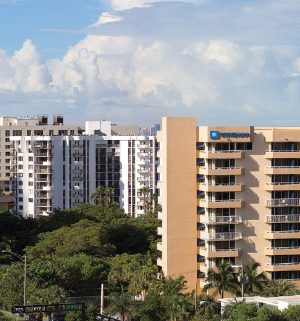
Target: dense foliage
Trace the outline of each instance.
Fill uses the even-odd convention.
[[[10,310],[11,306],[23,303],[23,262],[10,253],[14,253],[27,258],[27,304],[45,304],[65,302],[68,297],[100,296],[101,283],[105,285],[106,312],[118,316],[125,321],[207,321],[233,321],[237,320],[262,321],[275,320],[288,321],[299,320],[299,307],[294,306],[281,313],[279,311],[244,303],[231,304],[225,308],[222,318],[220,304],[212,297],[203,295],[195,299],[195,293],[186,293],[184,277],[173,279],[164,277],[156,265],[157,252],[156,245],[158,240],[157,229],[158,225],[157,212],[160,208],[156,197],[148,198],[146,189],[141,191],[145,198],[146,215],[136,218],[128,217],[112,199],[113,191],[100,188],[93,196],[94,204],[82,204],[70,210],[58,210],[48,217],[43,217],[36,219],[27,219],[15,214],[5,213],[0,215],[0,250],[4,251],[0,256],[0,310]],[[220,296],[229,293],[240,296],[242,283],[245,294],[250,295],[260,292],[266,295],[274,295],[296,294],[295,284],[288,281],[280,281],[268,282],[264,273],[257,273],[258,264],[250,263],[244,266],[243,273],[239,279],[230,263],[222,262],[216,270],[210,270],[207,277],[207,289]],[[98,307],[90,305],[86,312],[87,321],[94,320]],[[68,313],[67,321],[79,321],[82,316],[79,312]],[[0,320],[9,320],[11,315],[0,313]]]

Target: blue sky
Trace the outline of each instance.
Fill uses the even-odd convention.
[[[115,122],[145,125],[158,122],[163,115],[195,115],[201,124],[233,124],[276,125],[299,125],[300,111],[299,105],[300,95],[300,0],[292,0],[127,0],[0,0],[0,112],[5,115],[27,115],[64,113],[68,122],[75,123],[90,119],[110,119]]]
[[[9,54],[20,47],[24,40],[31,39],[37,46],[45,59],[63,56],[69,46],[73,45],[83,37],[85,28],[96,21],[103,10],[104,11],[106,6],[97,0],[20,0],[15,2],[10,0],[0,0],[0,28],[2,31],[0,34],[0,40],[1,48],[5,49]],[[66,32],[62,32],[65,28]]]

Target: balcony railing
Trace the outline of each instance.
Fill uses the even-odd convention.
[[[148,178],[143,175],[143,176],[137,178],[137,181],[140,182],[147,182],[148,180]]]
[[[267,247],[266,250],[293,250],[300,249],[300,246],[292,246],[288,247]]]
[[[239,216],[213,216],[208,218],[207,221],[208,224],[237,224],[242,222],[242,218]],[[205,221],[204,219],[204,223],[206,223]]]
[[[240,251],[240,248],[236,248],[224,249],[210,249],[209,247],[208,251],[209,253],[214,252],[231,252]]]
[[[278,231],[266,231],[266,233],[271,234],[278,233],[282,234],[293,233],[299,233],[300,231],[298,230],[283,230]],[[300,234],[299,237],[300,239]]]
[[[226,240],[237,240],[242,239],[242,233],[238,232],[224,232],[220,233],[209,233],[204,235],[204,238],[210,241],[217,240],[215,241],[221,240],[219,241]]]
[[[300,199],[298,198],[280,198],[282,199],[277,199],[267,200],[267,207],[286,206],[300,206]]]
[[[273,169],[276,168],[274,169],[279,168],[284,168],[282,169],[289,168],[300,168],[300,166],[291,166],[288,165],[284,166],[266,166],[266,168],[271,168]]]
[[[283,153],[290,152],[299,152],[299,150],[269,150],[266,152],[275,152],[282,153],[285,152]]]
[[[267,223],[276,223],[293,222],[300,222],[300,215],[298,214],[291,214],[289,215],[275,215],[267,216]]]
[[[209,151],[208,149],[208,152],[221,153],[237,153],[243,151],[241,150],[214,150],[210,149]]]
[[[300,183],[300,182],[268,182],[265,184],[270,185],[299,185]]]
[[[241,202],[241,199],[231,199],[217,200],[210,200],[212,199],[208,200],[209,203],[214,202],[218,203],[227,202]]]
[[[140,158],[146,158],[150,157],[150,154],[149,153],[145,153],[139,152],[138,155]]]
[[[142,144],[138,145],[138,148],[143,149],[148,149],[151,147],[149,145],[145,144]]]
[[[209,183],[204,185],[211,186],[240,186],[243,184],[239,183],[232,182],[228,183],[217,183],[207,182]]]
[[[206,167],[207,166],[203,166],[199,168],[206,170],[208,169],[209,170],[230,170],[241,169],[241,167],[232,166],[224,167],[214,167],[210,166]]]
[[[287,262],[283,263],[266,263],[267,266],[272,266],[287,265],[299,265],[300,263],[300,262]]]

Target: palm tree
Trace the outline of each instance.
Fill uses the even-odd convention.
[[[252,294],[263,291],[262,290],[264,285],[267,281],[268,280],[266,274],[263,272],[259,273],[258,274],[257,269],[260,265],[260,264],[255,262],[253,263],[250,262],[244,266],[243,267],[243,275],[241,275],[241,282],[243,282],[244,286],[244,293],[248,294]]]
[[[119,315],[122,321],[130,321],[131,319],[131,312],[133,300],[132,296],[127,292],[123,292],[121,293],[116,293],[110,296],[109,299],[109,303],[107,311],[110,313]]]
[[[105,193],[105,187],[101,186],[99,186],[95,189],[97,190],[91,195],[91,199],[93,200],[96,205],[103,205]]]
[[[229,262],[223,261],[219,265],[216,270],[212,269],[209,269],[206,279],[207,284],[204,286],[203,290],[206,291],[209,289],[214,288],[215,290],[213,293],[213,295],[219,294],[223,299],[224,295],[224,291],[236,294],[237,290],[237,286],[238,282],[236,274],[233,267],[232,266]]]
[[[105,207],[108,208],[113,204],[114,189],[111,187],[98,186],[96,189],[96,191],[91,195],[91,199],[93,200],[96,205],[100,205]]]
[[[157,279],[157,275],[158,271],[157,266],[153,264],[151,257],[149,256],[146,260],[146,261],[136,272],[133,276],[130,282],[129,287],[129,291],[134,294],[136,295],[140,295],[141,296],[141,300],[144,301],[150,287]]]
[[[105,201],[106,207],[110,207],[113,203],[114,192],[114,188],[110,187],[106,187],[105,190]]]
[[[143,187],[139,189],[139,195],[141,199],[142,197],[142,201],[145,213],[149,212],[149,211],[151,208],[151,204],[150,199],[151,191],[149,187]]]
[[[296,287],[295,283],[289,280],[284,279],[281,279],[277,280],[273,280],[268,282],[262,293],[265,296],[276,296],[295,295],[299,293],[299,292],[296,288]]]

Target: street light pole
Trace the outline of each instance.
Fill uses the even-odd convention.
[[[8,253],[16,257],[22,261],[24,265],[24,269],[23,276],[24,279],[23,284],[23,305],[25,306],[27,302],[26,294],[27,284],[27,257],[26,255],[22,256],[18,254],[11,251],[3,250],[2,249],[1,253]]]

